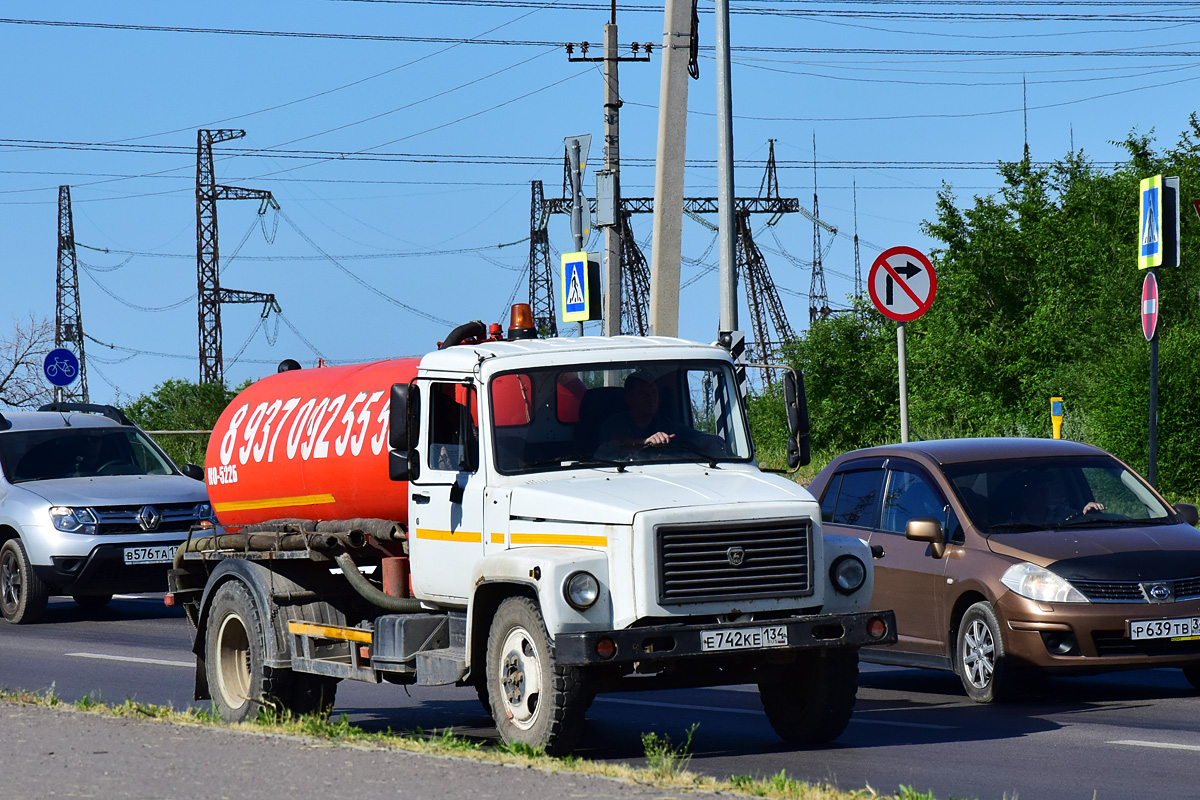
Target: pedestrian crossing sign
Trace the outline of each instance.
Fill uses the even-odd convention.
[[[1163,176],[1160,174],[1140,181],[1140,199],[1138,257],[1138,269],[1158,268],[1162,266],[1164,249],[1162,208],[1163,204]]]
[[[561,257],[562,316],[563,322],[582,322],[601,318],[596,312],[599,304],[598,288],[599,278],[599,261],[591,261],[587,252],[563,253]]]

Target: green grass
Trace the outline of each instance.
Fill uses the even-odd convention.
[[[64,704],[53,687],[42,693],[0,689],[0,702],[61,709],[73,713],[91,713],[165,723],[199,725],[236,730],[253,730],[322,740],[331,743],[467,757],[495,763],[508,763],[550,771],[598,775],[671,790],[696,791],[785,800],[936,800],[931,793],[923,794],[903,785],[893,794],[883,796],[870,787],[850,793],[825,784],[811,784],[781,773],[765,777],[735,775],[723,780],[689,771],[692,742],[698,724],[684,731],[681,744],[674,744],[669,736],[651,732],[642,735],[647,767],[640,768],[573,757],[555,758],[546,755],[540,749],[521,744],[488,743],[455,735],[451,728],[403,733],[369,733],[350,723],[344,714],[330,720],[316,716],[286,717],[280,721],[271,713],[262,713],[252,722],[233,725],[222,722],[211,709],[191,708],[183,710],[126,700],[118,704],[105,704],[96,693],[90,693],[69,704]]]

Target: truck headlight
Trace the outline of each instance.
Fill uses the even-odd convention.
[[[571,574],[563,584],[564,597],[571,606],[580,611],[585,610],[595,604],[599,596],[599,583],[593,575],[584,571],[580,571]]]
[[[1028,562],[1022,562],[1009,567],[1001,578],[1001,583],[1018,595],[1032,600],[1046,602],[1085,603],[1090,601],[1066,580],[1049,570]]]
[[[834,561],[830,569],[830,576],[835,588],[843,594],[852,594],[862,587],[866,579],[867,573],[865,564],[855,556],[849,555],[843,555]]]
[[[76,508],[56,506],[49,509],[53,526],[60,531],[85,535],[95,535],[98,521],[95,515],[90,508]]]

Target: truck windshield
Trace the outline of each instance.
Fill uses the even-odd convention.
[[[141,431],[129,428],[93,428],[12,431],[0,435],[0,464],[9,480],[14,483],[50,479],[123,475],[170,475],[174,470]]]
[[[647,361],[597,365],[531,369],[494,376],[489,388],[495,464],[499,472],[509,474],[595,465],[703,461],[748,461],[754,453],[731,369],[724,362],[679,362]]]

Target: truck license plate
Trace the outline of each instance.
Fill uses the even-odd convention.
[[[123,558],[124,564],[143,564],[172,563],[177,546],[172,544],[163,546],[135,547],[124,548]]]
[[[701,632],[701,651],[726,651],[756,649],[785,646],[789,643],[786,625],[776,625],[757,628],[739,628],[708,630]]]
[[[1153,620],[1130,620],[1128,624],[1130,638],[1134,640],[1159,639],[1189,639],[1200,638],[1200,617]]]

